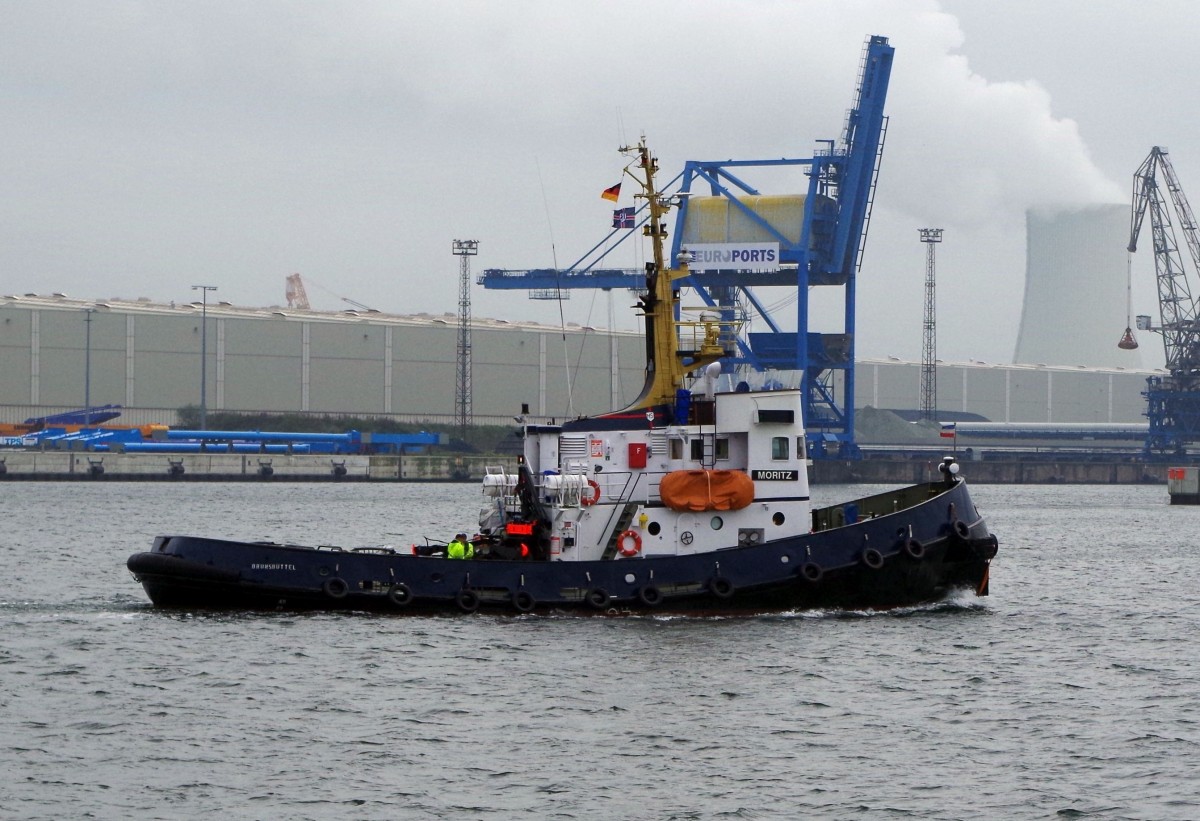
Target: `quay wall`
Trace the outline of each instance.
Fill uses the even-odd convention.
[[[475,481],[484,474],[486,465],[496,463],[497,457],[446,456],[350,455],[335,457],[327,455],[275,455],[215,453],[193,454],[153,454],[99,453],[83,451],[0,451],[0,480],[67,481],[71,480],[142,481]]]
[[[213,453],[181,455],[97,453],[85,451],[29,451],[0,451],[0,480],[67,481],[71,480],[196,481],[480,481],[487,465],[512,461],[496,456],[459,456],[455,455],[385,456],[274,455]],[[1128,461],[1013,461],[961,462],[962,473],[974,484],[1122,484],[1167,483],[1167,465]],[[811,473],[813,484],[862,483],[905,485],[938,479],[937,461],[898,459],[850,461],[819,460],[813,463]]]

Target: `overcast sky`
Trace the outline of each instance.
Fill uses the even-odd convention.
[[[190,301],[194,284],[217,285],[217,298],[248,306],[284,304],[285,276],[300,272],[315,308],[344,309],[343,297],[392,313],[457,312],[457,261],[450,253],[453,238],[480,240],[474,269],[567,266],[606,234],[612,207],[598,193],[618,180],[624,161],[615,148],[644,134],[672,177],[688,159],[810,157],[817,140],[837,137],[852,96],[864,38],[887,35],[896,51],[887,111],[891,122],[859,293],[859,355],[920,359],[924,258],[918,227],[945,229],[938,255],[940,358],[1011,362],[1019,322],[1024,272],[1025,209],[1128,201],[1132,174],[1154,144],[1168,147],[1183,187],[1200,203],[1200,136],[1196,110],[1198,5],[1190,0],[1009,0],[997,4],[968,0],[778,0],[415,2],[46,1],[0,2],[0,175],[0,292]],[[558,322],[559,306],[513,293],[475,290],[475,315]],[[607,297],[583,290],[564,306],[568,321],[607,325]],[[1156,313],[1152,261],[1144,250],[1135,261],[1135,313]],[[628,293],[613,296],[619,327],[634,327]],[[765,193],[789,193],[763,179]],[[611,263],[636,264],[627,251]]]

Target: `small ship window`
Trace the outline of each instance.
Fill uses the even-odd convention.
[[[714,451],[714,455],[717,460],[729,460],[729,440],[726,438],[718,438],[715,440]]]
[[[783,423],[790,424],[794,423],[794,410],[788,409],[758,409],[758,421],[761,423]]]
[[[788,437],[772,437],[771,458],[774,460],[785,460],[789,459],[789,442]]]
[[[772,517],[772,521],[776,526],[780,526],[784,524],[786,518],[782,512],[775,512]]]
[[[718,516],[714,516],[710,521],[710,524],[713,530],[720,530],[723,526],[724,523],[722,517]]]
[[[661,525],[657,522],[652,522],[646,527],[649,534],[653,536],[657,536],[661,530]]]
[[[701,461],[703,457],[703,441],[698,438],[691,440],[690,447],[691,459],[694,461]]]
[[[796,437],[796,450],[797,458],[801,459],[805,458],[805,443],[806,445],[805,437],[803,435]]]
[[[678,438],[671,438],[669,441],[670,450],[669,455],[670,460],[682,460],[683,456],[683,440]]]

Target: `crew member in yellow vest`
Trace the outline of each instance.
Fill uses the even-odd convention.
[[[448,543],[447,550],[447,558],[454,559],[470,559],[474,557],[474,547],[472,543],[468,541],[465,533],[459,533]]]

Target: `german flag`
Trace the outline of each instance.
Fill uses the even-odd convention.
[[[619,181],[617,184],[604,190],[601,195],[602,199],[608,200],[614,202],[614,203],[618,201],[621,187],[621,183]]]

